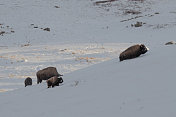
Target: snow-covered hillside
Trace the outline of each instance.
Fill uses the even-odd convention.
[[[176,0],[1,0],[0,3],[0,81],[0,115],[4,117],[36,117],[61,116],[68,117],[72,116],[81,117],[105,117],[109,116],[136,117],[175,117],[176,99],[174,92],[176,79],[175,78],[176,63],[175,62],[176,55],[175,53],[176,45],[165,45],[166,42],[175,41],[176,19]],[[46,82],[36,85],[36,72],[48,66],[52,66],[56,67],[60,74],[64,74],[63,78],[64,82],[58,87],[47,89]],[[126,48],[137,43],[142,43],[151,49],[147,53],[135,59],[127,60],[119,62],[118,55]],[[24,78],[30,76],[33,80],[33,86],[24,87]]]
[[[21,116],[31,117],[32,116],[40,116],[44,117],[53,116],[63,116],[67,117],[72,116],[83,117],[81,116],[88,117],[93,116],[95,117],[100,116],[105,117],[110,116],[139,117],[143,116],[144,117],[157,117],[176,116],[175,108],[176,108],[175,81],[176,81],[175,76],[176,63],[174,62],[176,55],[171,54],[176,47],[158,47],[153,50],[147,54],[136,59],[120,62],[116,59],[106,62],[99,64],[64,75],[64,82],[61,86],[53,88],[47,89],[46,83],[41,84],[28,87],[5,93],[1,93],[0,100],[1,100],[0,105],[1,115],[4,116],[10,117],[15,115],[16,117]]]

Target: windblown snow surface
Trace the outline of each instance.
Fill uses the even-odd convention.
[[[165,45],[166,42],[172,41],[176,41],[175,35],[176,25],[176,0],[119,0],[115,1],[103,0],[100,1],[96,0],[1,0],[0,3],[0,90],[0,116],[5,117],[59,117],[112,117],[116,116],[123,117],[176,117],[176,94],[174,93],[176,88],[176,79],[175,74],[176,68],[175,55],[176,45]],[[64,75],[63,78],[64,82],[59,87],[49,88],[44,80],[41,84],[36,84],[36,71],[52,65],[57,68],[58,72]],[[121,52],[130,46],[139,43],[143,43],[150,49],[147,53],[137,58],[120,62],[118,57]],[[24,79],[30,76],[33,80],[33,86],[24,87]]]

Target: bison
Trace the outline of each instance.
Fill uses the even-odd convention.
[[[25,87],[29,85],[32,85],[32,79],[29,77],[27,77],[24,82],[25,83]]]
[[[59,83],[62,83],[63,81],[62,77],[59,77],[59,78],[56,76],[50,78],[46,81],[49,89],[52,85],[52,89],[54,86],[59,86]]]
[[[142,54],[145,54],[149,49],[143,44],[136,44],[138,45],[134,45],[128,48],[120,54],[119,58],[121,62],[122,61],[128,59],[130,59],[138,57]]]
[[[36,73],[37,79],[37,84],[41,83],[43,79],[44,80],[47,80],[52,77],[55,76],[59,77],[62,76],[64,76],[58,73],[56,68],[54,67],[48,67],[46,68],[45,68],[41,70],[40,70]]]

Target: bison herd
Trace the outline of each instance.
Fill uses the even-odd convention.
[[[46,68],[45,68],[41,70],[40,70],[36,73],[37,79],[37,84],[41,83],[43,81],[41,80],[46,80],[48,88],[56,86],[58,86],[60,85],[58,84],[63,82],[63,80],[61,76],[64,76],[58,73],[56,68],[54,67],[48,67]],[[25,87],[29,85],[32,85],[32,79],[29,77],[25,79],[24,84],[25,82]]]
[[[61,76],[64,76],[58,73],[56,68],[54,67],[46,67],[48,68],[43,68],[45,69],[40,70],[36,73],[37,79],[37,84],[41,83],[43,81],[41,80],[46,80],[46,81],[48,88],[52,87],[59,86],[59,83],[63,83],[63,80]],[[119,59],[121,61],[129,59],[132,59],[138,57],[142,54],[145,54],[149,49],[143,44],[136,44],[138,45],[134,45],[128,48],[120,54]],[[24,84],[25,82],[25,87],[29,85],[32,85],[32,79],[29,77],[25,79]]]

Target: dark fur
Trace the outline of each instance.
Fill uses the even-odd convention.
[[[37,79],[37,84],[41,83],[43,79],[44,80],[47,80],[52,77],[55,76],[59,77],[60,76],[64,76],[58,73],[56,68],[54,67],[47,67],[47,68],[40,70],[36,73]]]
[[[120,54],[119,58],[121,62],[122,61],[128,59],[130,59],[138,57],[142,54],[145,54],[148,50],[148,49],[145,45],[141,44],[139,45],[134,45],[128,48]]]
[[[29,77],[27,77],[24,82],[25,83],[25,87],[29,85],[32,85],[32,79]]]
[[[59,77],[59,78],[56,76],[50,78],[46,81],[49,89],[52,85],[52,87],[57,86],[59,86],[59,83],[62,83],[63,81],[62,77]]]

